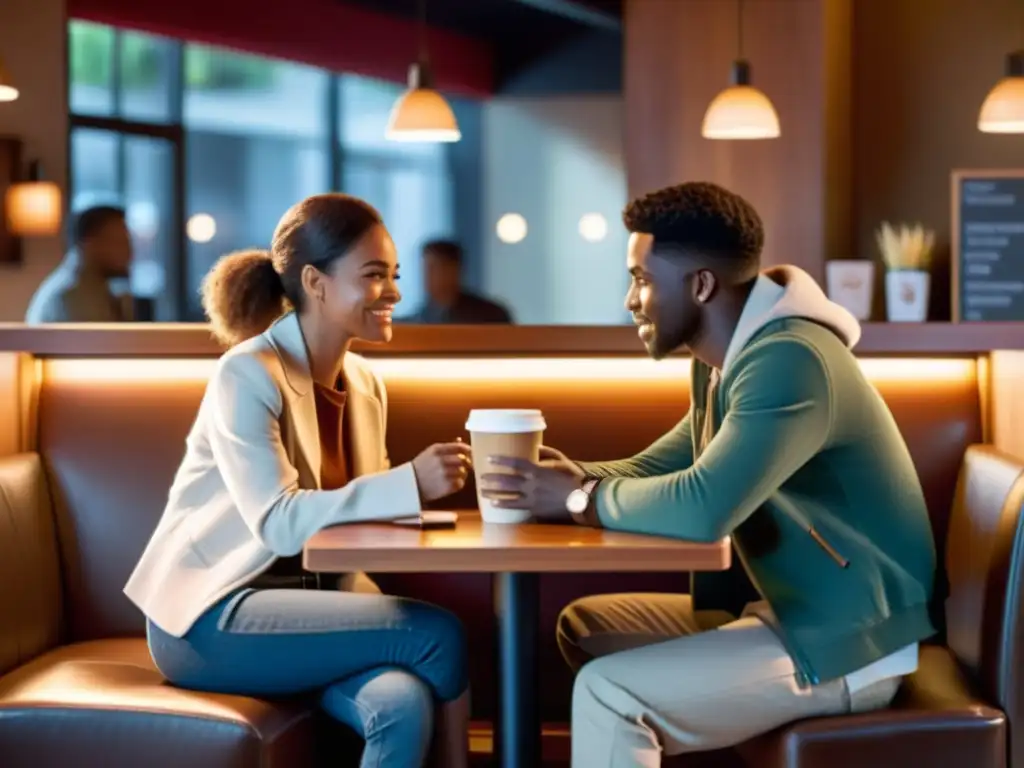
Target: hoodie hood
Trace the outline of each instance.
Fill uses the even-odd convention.
[[[747,344],[766,324],[785,318],[800,318],[818,323],[830,329],[851,349],[857,344],[861,334],[860,324],[849,311],[827,298],[818,283],[804,270],[792,266],[781,266],[766,270],[759,275],[749,296],[727,351],[722,369],[722,374]]]

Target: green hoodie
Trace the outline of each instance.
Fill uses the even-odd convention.
[[[784,268],[761,275],[744,310],[725,360],[711,415],[705,409],[711,368],[693,361],[691,410],[675,428],[636,457],[616,462],[580,463],[587,475],[604,478],[594,493],[598,516],[605,528],[705,542],[732,536],[734,550],[756,589],[771,606],[802,681],[815,684],[851,673],[935,633],[928,612],[937,559],[926,503],[911,457],[888,407],[863,374],[850,348],[859,340],[860,326],[848,312],[828,300],[810,276],[794,268]],[[712,439],[701,453],[699,440],[708,418]]]

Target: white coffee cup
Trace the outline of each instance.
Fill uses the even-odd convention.
[[[500,455],[518,457],[534,462],[538,461],[546,423],[541,411],[532,409],[475,409],[470,412],[465,427],[471,434],[471,447],[476,483],[478,504],[484,523],[516,524],[527,521],[532,516],[529,509],[512,509],[495,507],[490,500],[482,496],[483,484],[480,476],[491,473],[512,474],[513,470],[489,464],[488,457]]]

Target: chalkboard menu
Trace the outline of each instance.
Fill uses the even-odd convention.
[[[957,321],[1024,321],[1024,170],[1004,170],[955,171],[952,176],[952,227],[953,319]]]

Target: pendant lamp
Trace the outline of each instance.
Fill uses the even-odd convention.
[[[978,119],[978,130],[987,133],[1016,134],[1024,133],[1024,50],[1019,50],[1008,55],[1006,59],[1005,77],[994,86],[987,96],[981,108]]]
[[[0,102],[7,102],[16,100],[19,96],[19,91],[14,85],[12,80],[2,60],[0,60]]]
[[[776,138],[780,136],[780,128],[778,116],[770,99],[761,91],[751,85],[751,65],[743,56],[743,13],[742,0],[737,0],[737,31],[739,56],[732,65],[731,85],[719,93],[707,108],[702,125],[702,134],[706,139],[727,140],[747,140]]]
[[[426,0],[418,0],[419,16],[418,20],[419,52],[418,60],[409,68],[408,89],[396,102],[391,112],[385,136],[389,140],[401,142],[423,142],[427,143],[458,142],[462,137],[454,114],[449,104],[434,87],[433,74],[429,65],[426,47]]]

